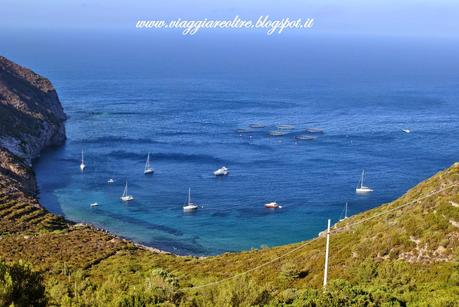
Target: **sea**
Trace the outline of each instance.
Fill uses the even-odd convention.
[[[68,118],[66,122],[67,140],[63,146],[46,150],[34,164],[39,186],[41,204],[51,211],[73,221],[91,224],[142,244],[181,255],[210,255],[292,243],[313,238],[326,228],[328,218],[335,222],[344,217],[345,202],[350,216],[396,199],[418,183],[459,160],[459,77],[458,44],[447,40],[427,41],[420,39],[291,35],[268,37],[261,34],[225,34],[217,37],[204,33],[194,37],[164,36],[150,34],[65,33],[47,31],[43,33],[2,34],[3,42],[15,42],[1,47],[2,54],[48,77],[56,88]],[[365,195],[357,195],[355,189],[364,169],[365,184],[375,190]],[[183,212],[182,207],[187,200],[188,188],[199,209],[191,213]],[[126,182],[135,200],[127,203],[119,201]],[[154,175],[143,175],[148,152],[155,171]],[[215,177],[212,173],[223,165],[229,168],[229,176]],[[271,136],[279,125],[289,125],[282,136]],[[86,169],[82,173],[79,168],[82,149],[85,154]],[[280,209],[265,209],[264,204],[274,201],[280,204]],[[297,139],[303,135],[313,136],[312,140]],[[312,127],[323,131],[310,132]],[[115,183],[106,183],[112,177]],[[251,128],[254,123],[262,127]]]

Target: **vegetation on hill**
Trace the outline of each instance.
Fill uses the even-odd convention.
[[[15,266],[19,260],[25,261],[42,276],[47,304],[67,306],[141,306],[161,304],[166,305],[201,306],[293,305],[300,306],[330,306],[375,305],[402,306],[407,305],[456,306],[459,295],[459,206],[459,165],[455,165],[420,184],[396,201],[354,216],[336,225],[331,234],[329,277],[330,283],[326,290],[322,291],[325,240],[321,237],[309,241],[283,246],[203,258],[156,253],[87,226],[70,225],[55,217],[58,227],[51,227],[41,219],[27,218],[31,213],[26,209],[34,200],[25,196],[12,203],[10,196],[3,195],[0,199],[1,216],[0,229],[9,229],[4,224],[11,220],[26,221],[28,226],[12,231],[2,231],[0,238],[0,259]],[[231,277],[266,263],[270,263],[247,273]],[[403,205],[402,209],[389,211]],[[431,195],[436,190],[439,194]]]

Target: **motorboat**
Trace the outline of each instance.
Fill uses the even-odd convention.
[[[92,203],[91,202],[90,207],[94,208],[92,207],[96,207],[100,205],[96,202]]]
[[[276,202],[269,202],[271,203],[267,203],[263,206],[265,206],[265,208],[274,209],[282,208],[282,206],[281,206]]]
[[[113,178],[109,178],[107,182],[109,184],[114,183],[115,182]]]
[[[370,188],[364,185],[364,180],[365,172],[363,169],[362,173],[361,178],[358,185],[356,189],[356,193],[360,194],[364,194],[368,193],[373,192],[373,189]]]
[[[198,205],[191,202],[191,189],[189,188],[188,198],[187,205],[186,203],[183,207],[183,211],[185,212],[189,212],[194,211],[198,209]]]
[[[411,130],[409,129],[400,129],[404,132],[407,133],[411,133]]]
[[[225,176],[229,174],[229,171],[227,167],[224,166],[220,168],[213,172],[215,173],[212,173],[216,176]]]

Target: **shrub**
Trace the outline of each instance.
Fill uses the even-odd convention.
[[[45,289],[42,277],[40,273],[32,271],[29,266],[21,262],[10,265],[0,262],[0,305],[3,306],[15,305],[20,306],[45,306],[47,302],[45,295]]]

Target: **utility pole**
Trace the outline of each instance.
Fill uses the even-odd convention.
[[[331,221],[329,218],[328,220],[327,234],[326,241],[326,250],[325,259],[324,278],[323,287],[326,288],[327,284],[328,271],[328,267],[329,249],[330,229],[330,225]]]

